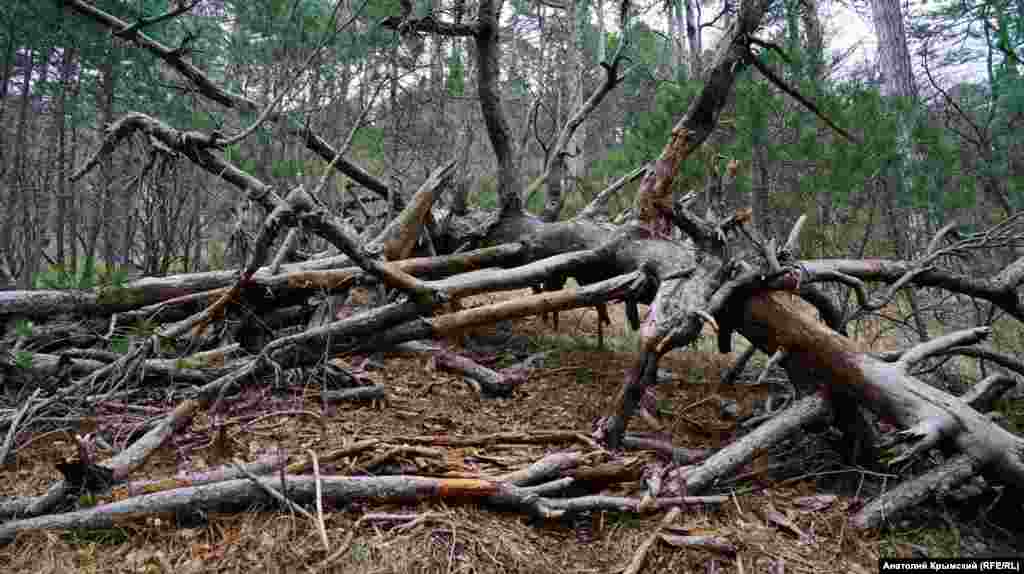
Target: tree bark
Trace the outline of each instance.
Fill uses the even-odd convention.
[[[690,78],[700,80],[703,76],[703,50],[699,17],[698,12],[698,3],[694,0],[680,0],[685,7],[685,21],[687,42],[689,51],[689,66]]]
[[[500,59],[499,16],[502,4],[502,0],[479,0],[477,14],[477,32],[475,38],[477,57],[477,90],[482,112],[492,148],[498,163],[497,180],[498,203],[501,217],[513,216],[523,211],[515,146],[506,115],[502,107],[498,82],[500,77]]]

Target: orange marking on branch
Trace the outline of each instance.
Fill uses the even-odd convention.
[[[491,481],[476,479],[445,479],[440,482],[439,491],[440,498],[458,498],[462,497],[477,498],[492,496],[498,492],[498,484]]]

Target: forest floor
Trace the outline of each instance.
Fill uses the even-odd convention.
[[[10,572],[347,572],[355,574],[433,572],[620,573],[664,516],[595,511],[587,521],[532,523],[524,515],[473,506],[425,502],[408,507],[355,505],[326,509],[326,530],[333,551],[325,552],[315,526],[307,518],[278,509],[259,509],[237,514],[211,514],[200,524],[178,525],[171,520],[145,516],[109,531],[28,533],[0,549],[0,570]],[[310,389],[273,392],[267,385],[246,389],[231,406],[226,441],[212,441],[206,416],[196,417],[187,433],[190,437],[205,436],[208,446],[169,444],[131,478],[160,478],[219,466],[235,457],[250,461],[262,455],[286,453],[296,460],[306,460],[306,448],[323,454],[368,438],[395,446],[412,436],[473,436],[515,431],[529,437],[543,430],[575,431],[589,436],[594,422],[610,411],[637,344],[618,308],[613,310],[613,325],[605,328],[605,350],[597,347],[596,313],[590,309],[561,313],[557,331],[538,317],[515,322],[513,333],[529,342],[529,352],[548,351],[543,363],[510,398],[482,398],[457,376],[429,369],[427,356],[392,354],[373,357],[368,377],[388,387],[389,399],[381,404],[345,404],[324,411]],[[765,454],[743,470],[738,479],[715,490],[734,495],[729,504],[684,512],[677,524],[693,533],[722,535],[739,549],[735,557],[657,542],[648,555],[642,572],[706,572],[715,560],[723,572],[876,572],[879,555],[970,556],[972,525],[915,521],[880,535],[857,533],[845,525],[849,515],[862,501],[855,486],[865,484],[863,473],[821,471],[812,451],[795,449],[786,467],[799,469],[786,481],[769,471],[777,458]],[[675,445],[695,448],[724,446],[737,435],[737,421],[722,417],[723,405],[733,401],[742,417],[766,394],[765,387],[719,385],[720,376],[736,357],[712,352],[713,336],[700,352],[673,351],[661,365],[671,371],[672,382],[658,386],[658,416]],[[428,476],[495,476],[524,467],[549,453],[568,450],[595,451],[584,440],[558,443],[501,442],[456,448],[424,444],[443,451],[443,456],[396,459],[374,469],[375,474],[407,473]],[[0,495],[38,495],[61,476],[53,466],[73,451],[74,443],[67,431],[37,436],[0,475]],[[359,455],[322,464],[321,473],[365,473],[365,465],[382,451],[371,449]],[[829,475],[854,478],[838,496],[811,510],[800,507],[800,498],[822,494]],[[416,514],[423,520],[399,526],[360,519],[368,512]],[[774,509],[790,520],[803,537],[767,518]],[[636,481],[614,486],[613,493],[635,496],[641,488]],[[173,404],[152,402],[153,412],[167,412]],[[653,460],[653,453],[631,451],[625,455]],[[342,357],[339,361],[356,364],[362,357]],[[652,430],[636,419],[633,430]]]

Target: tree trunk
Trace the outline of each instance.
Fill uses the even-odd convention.
[[[878,42],[878,65],[882,83],[882,95],[893,100],[893,105],[898,105],[896,101],[913,99],[914,95],[910,59],[899,0],[871,0],[873,21]],[[910,121],[901,118],[896,136],[898,148],[896,158],[886,168],[884,174],[884,190],[889,218],[887,227],[896,257],[906,256],[910,250],[907,221],[909,215],[903,205],[905,201],[904,164],[900,158],[910,157],[909,141]]]
[[[752,111],[751,125],[752,165],[751,207],[753,212],[754,224],[766,238],[774,237],[775,233],[771,203],[771,192],[770,169],[767,148],[767,122],[764,112],[756,109]],[[763,87],[761,91],[767,92]]]
[[[911,63],[900,4],[898,0],[871,0],[872,14],[878,40],[879,64],[882,80],[882,93],[896,105],[916,99],[912,76]],[[902,115],[898,122],[897,145],[897,155],[884,169],[883,175],[889,219],[888,228],[893,248],[897,257],[912,257],[916,240],[916,230],[907,223],[913,221],[908,205],[907,172],[907,160],[912,160],[915,154],[910,142],[913,119]],[[928,339],[928,330],[920,313],[916,295],[912,290],[908,295],[916,329],[921,342]]]
[[[15,46],[16,36],[15,20],[11,17],[9,26],[6,34],[7,38],[7,42],[4,48],[2,66],[0,66],[0,125],[3,125],[3,120],[7,105],[9,88],[14,66],[14,61],[16,54]],[[5,169],[6,153],[5,146],[0,146],[0,177],[3,176]]]
[[[15,158],[9,190],[13,197],[7,208],[10,228],[6,231],[9,256],[13,257],[16,250],[22,248],[17,274],[21,287],[27,289],[32,287],[32,276],[28,269],[28,257],[24,249],[26,240],[22,234],[17,246],[13,242],[14,218],[19,206],[22,217],[21,226],[29,226],[28,214],[30,209],[28,182],[28,155],[29,151],[28,128],[30,117],[32,78],[37,53],[27,49],[19,102],[19,114],[15,140]]]
[[[107,263],[112,263],[114,256],[111,218],[113,211],[112,185],[113,175],[113,159],[109,156],[104,158],[100,166],[96,191],[92,198],[93,202],[90,206],[90,210],[93,214],[91,226],[87,231],[88,238],[84,248],[84,257],[93,259],[98,251],[100,236],[104,237],[103,255]],[[110,47],[100,64],[98,81],[99,85],[95,95],[97,107],[99,111],[99,128],[102,133],[106,133],[107,127],[113,123],[114,86],[115,82],[114,71],[115,48]]]
[[[58,172],[56,188],[57,207],[54,225],[56,248],[56,262],[62,266],[68,264],[66,251],[68,220],[72,215],[69,209],[70,195],[69,182],[67,181],[69,161],[67,154],[67,133],[66,114],[68,98],[74,81],[73,72],[76,60],[76,49],[67,47],[63,51],[60,75],[60,85],[55,113],[54,134],[57,141],[57,156]]]
[[[491,144],[498,163],[497,176],[497,189],[500,214],[514,214],[522,212],[523,208],[520,192],[521,188],[514,139],[511,133],[506,115],[502,107],[499,85],[500,71],[499,15],[501,11],[502,2],[498,0],[480,0],[477,13],[477,24],[479,28],[475,37],[477,52],[477,90],[480,100],[481,109]]]
[[[689,65],[690,77],[693,79],[701,79],[703,75],[703,50],[698,9],[699,11],[699,3],[694,0],[680,0],[685,6],[686,33],[689,51]]]

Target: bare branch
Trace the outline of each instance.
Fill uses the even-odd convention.
[[[754,54],[750,53],[748,58],[751,64],[774,85],[784,92],[789,95],[806,108],[813,113],[827,125],[836,132],[852,143],[860,145],[864,142],[839,126],[827,116],[812,102],[806,98],[796,90],[791,87]]]
[[[466,24],[442,21],[430,16],[414,19],[404,19],[400,17],[390,17],[380,22],[386,28],[398,31],[403,34],[410,33],[426,33],[449,37],[475,37],[480,31],[479,26],[474,23]]]
[[[1016,379],[1001,373],[995,373],[974,384],[960,399],[979,412],[986,412],[991,410],[993,403],[1004,394],[1016,386]]]
[[[626,185],[635,181],[641,177],[649,167],[649,164],[640,167],[625,175],[602,191],[597,194],[594,198],[577,216],[578,218],[589,219],[594,218],[597,214],[605,211],[607,203],[612,196]]]
[[[898,363],[905,370],[925,359],[954,347],[978,343],[988,337],[993,330],[989,327],[977,327],[975,328],[958,331],[933,339],[915,346],[903,353]]]
[[[183,58],[181,53],[164,45],[140,32],[136,31],[123,36],[127,39],[161,59],[195,86],[201,95],[228,108],[240,110],[248,113],[259,114],[262,108],[254,101],[243,96],[226,90],[214,82],[197,67]],[[290,124],[287,115],[274,113],[269,116],[270,121],[285,123],[286,132],[301,139],[308,148],[326,161],[333,161],[338,154],[330,145],[305,126],[299,127]],[[102,25],[114,31],[127,29],[131,25],[83,0],[65,0],[64,5]],[[387,185],[355,164],[341,157],[337,163],[338,169],[355,181],[385,198],[390,197]]]
[[[149,18],[140,18],[134,23],[120,30],[115,31],[114,35],[121,37],[126,37],[135,33],[148,26],[154,25],[164,21],[172,19],[189,11],[201,2],[201,0],[194,0],[190,3],[184,3],[178,7],[165,13]]]

